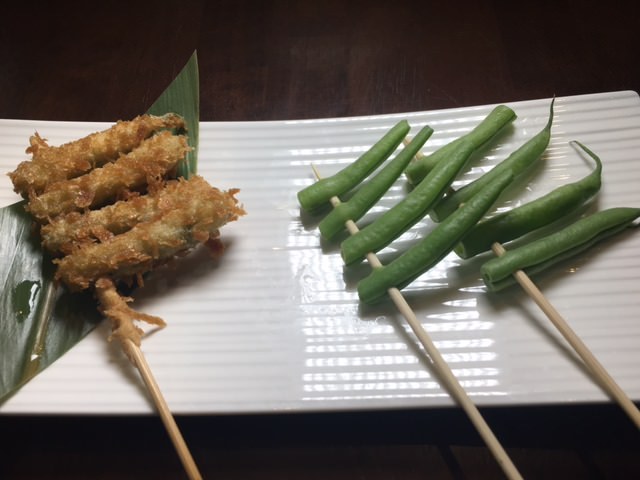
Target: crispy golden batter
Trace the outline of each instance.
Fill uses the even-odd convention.
[[[182,207],[189,198],[205,195],[210,187],[202,177],[194,176],[188,180],[180,179],[167,182],[165,187],[145,195],[133,197],[102,208],[98,210],[91,210],[83,213],[75,212],[57,217],[49,224],[42,226],[41,233],[44,247],[53,253],[70,254],[81,244],[107,240],[115,235],[126,232],[139,223],[148,221],[171,210],[176,210]]]
[[[123,297],[119,294],[113,281],[107,278],[100,278],[95,285],[95,292],[100,304],[100,311],[112,322],[112,333],[108,340],[110,341],[115,338],[122,343],[124,351],[128,354],[129,350],[126,344],[126,340],[131,340],[135,345],[140,346],[142,337],[145,332],[134,324],[134,320],[139,320],[162,328],[166,325],[164,321],[158,317],[138,312],[128,307],[127,303],[133,300],[129,297]]]
[[[200,182],[194,182],[195,187],[190,195],[184,198],[181,208],[164,211],[149,221],[140,223],[126,232],[112,237],[101,243],[82,244],[70,254],[55,261],[58,266],[56,277],[73,290],[87,289],[102,277],[130,280],[152,269],[154,265],[165,262],[178,254],[218,236],[218,228],[245,213],[234,196],[237,190],[224,192]]]
[[[70,180],[61,181],[51,185],[43,195],[31,198],[27,207],[28,211],[43,223],[61,214],[98,207],[115,200],[128,192],[156,182],[175,169],[179,162],[183,160],[189,148],[185,136],[172,135],[169,131],[164,131],[145,140],[137,148],[113,162],[92,170],[86,174]]]
[[[30,146],[26,151],[32,155],[32,160],[20,163],[14,172],[9,174],[14,185],[15,191],[25,197],[42,194],[50,184],[77,177],[97,167],[117,159],[119,155],[128,153],[140,144],[142,140],[163,129],[185,129],[184,119],[175,113],[162,116],[142,115],[130,121],[121,121],[105,131],[95,133],[81,139],[56,147],[50,147],[37,133],[30,138]]]

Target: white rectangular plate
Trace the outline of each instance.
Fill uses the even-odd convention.
[[[164,317],[169,326],[145,339],[142,347],[172,410],[177,413],[237,413],[449,406],[453,403],[431,371],[403,320],[390,303],[367,309],[359,306],[354,283],[369,267],[344,269],[336,244],[321,242],[315,219],[300,213],[295,193],[313,181],[311,163],[327,176],[353,160],[400,119],[407,118],[414,132],[427,123],[436,130],[424,149],[425,154],[471,129],[492,109],[491,105],[435,111],[363,117],[272,122],[202,123],[198,171],[215,186],[226,189],[236,187],[249,215],[221,230],[227,253],[215,263],[201,251],[154,275],[136,295],[135,308]],[[480,260],[462,261],[452,254],[406,289],[408,300],[472,399],[479,405],[512,405],[606,401],[605,397],[545,317],[517,287],[501,294],[486,294],[478,273]],[[640,400],[640,320],[640,234],[629,231],[537,278],[540,287],[632,399]],[[640,206],[640,99],[634,91],[557,98],[550,148],[522,191],[496,207],[503,208],[532,199],[589,173],[593,164],[567,143],[577,139],[601,156],[604,164],[602,190],[591,210],[619,206]],[[107,343],[108,326],[104,324],[0,407],[0,413],[146,413],[153,410],[137,377],[115,345]],[[18,201],[5,174],[24,159],[29,136],[37,131],[55,145],[107,127],[108,123],[86,123],[0,120],[0,206]],[[508,103],[519,118],[456,183],[456,187],[478,176],[481,170],[496,163],[541,129],[547,121],[550,99]],[[426,219],[385,250],[381,258],[406,247],[433,227]],[[405,181],[401,178],[365,221],[391,205],[404,194]]]

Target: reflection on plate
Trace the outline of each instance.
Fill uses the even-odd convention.
[[[295,192],[312,181],[311,162],[326,176],[355,158],[401,118],[408,119],[414,131],[429,123],[436,132],[424,148],[426,153],[473,128],[493,105],[436,111],[365,117],[293,121],[201,124],[200,173],[219,188],[239,187],[248,216],[222,230],[227,253],[215,263],[201,251],[155,274],[137,294],[135,306],[148,313],[161,315],[168,323],[167,328],[148,337],[142,346],[172,409],[177,413],[222,413],[446,406],[452,403],[423,358],[407,326],[391,304],[370,308],[360,308],[355,295],[356,280],[368,271],[367,265],[344,269],[335,243],[320,242],[316,218],[300,214]],[[606,398],[537,308],[516,288],[497,296],[485,293],[478,272],[481,259],[462,261],[452,254],[405,290],[409,302],[471,397],[481,406],[602,401]],[[536,279],[539,286],[631,397],[639,400],[640,328],[640,235],[629,231]],[[617,206],[640,206],[640,99],[634,91],[557,98],[551,144],[541,165],[518,193],[506,198],[497,208],[508,208],[587,174],[592,166],[567,142],[579,139],[602,157],[604,186],[591,210]],[[136,378],[115,345],[106,343],[107,328],[100,328],[0,407],[1,413],[144,413],[152,410]],[[7,172],[23,159],[28,137],[36,130],[54,145],[103,128],[108,124],[0,120],[0,170]],[[508,103],[519,117],[460,180],[459,185],[476,177],[541,129],[546,122],[550,99]],[[381,260],[388,260],[433,227],[426,219],[381,253]],[[401,178],[363,223],[404,195],[405,184]],[[0,201],[3,206],[18,200],[4,174],[0,186]]]

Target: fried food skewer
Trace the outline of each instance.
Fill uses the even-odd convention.
[[[103,242],[116,235],[126,232],[139,223],[146,222],[169,211],[181,208],[185,203],[185,199],[191,196],[205,194],[210,187],[202,177],[194,176],[188,180],[180,179],[167,182],[164,188],[151,192],[145,195],[135,196],[104,207],[98,210],[91,210],[83,213],[73,212],[56,218],[41,228],[41,232],[43,246],[52,253],[70,254],[80,245],[88,243]]]
[[[140,347],[143,331],[134,324],[135,319],[163,327],[165,323],[157,317],[137,312],[126,305],[128,299],[119,295],[113,278],[124,278],[134,275],[140,276],[151,268],[155,262],[162,262],[195,246],[218,236],[218,228],[245,213],[233,195],[238,191],[223,192],[210,186],[200,177],[179,181],[190,188],[189,195],[183,197],[184,204],[182,208],[162,212],[152,220],[138,224],[125,233],[120,234],[102,243],[82,245],[71,254],[58,261],[58,275],[71,288],[87,288],[93,283],[102,313],[112,321],[112,337],[119,340],[126,355],[140,373],[186,471],[190,479],[198,479],[202,477],[144,357]],[[112,257],[123,248],[128,252],[118,257]]]
[[[222,191],[212,187],[202,178],[169,180],[189,150],[186,137],[164,129],[184,129],[184,121],[178,115],[168,114],[162,117],[142,116],[131,122],[119,122],[110,129],[59,147],[50,147],[37,133],[31,137],[27,153],[32,153],[32,160],[21,164],[10,175],[15,190],[29,199],[26,209],[39,221],[44,247],[63,257],[53,260],[58,266],[55,278],[72,290],[93,288],[101,311],[111,322],[113,330],[108,340],[117,339],[129,360],[139,371],[186,471],[190,479],[202,478],[140,348],[144,331],[134,323],[140,320],[162,328],[166,324],[161,318],[135,311],[126,304],[132,300],[118,293],[117,284],[122,281],[141,284],[143,274],[202,243],[219,249],[218,228],[246,213],[234,196],[238,190]]]
[[[116,160],[119,155],[128,153],[138,146],[141,141],[164,129],[185,129],[184,118],[172,113],[161,116],[141,115],[130,121],[120,121],[108,129],[60,146],[52,147],[36,132],[30,139],[30,145],[25,152],[32,154],[32,159],[19,164],[15,171],[9,174],[14,186],[14,190],[25,198],[43,193],[52,183],[77,177],[95,168]]]
[[[182,209],[173,209],[159,215],[150,221],[137,224],[127,232],[117,235],[103,242],[81,245],[70,254],[60,259],[53,260],[58,264],[56,279],[61,280],[72,290],[82,290],[90,287],[99,279],[106,276],[117,279],[132,280],[151,270],[154,266],[163,263],[201,243],[217,238],[219,228],[245,213],[238,203],[234,196],[237,190],[224,192],[210,186],[205,182],[187,180],[192,187],[190,195],[183,199]]]
[[[70,180],[61,181],[51,185],[45,193],[30,199],[27,210],[41,222],[46,222],[58,215],[102,206],[133,190],[155,184],[176,168],[189,149],[186,137],[175,135],[165,131],[143,141],[138,148],[123,156],[114,162],[92,170],[86,174]]]

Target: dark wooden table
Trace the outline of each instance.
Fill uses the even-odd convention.
[[[129,118],[147,109],[197,48],[201,75],[201,120],[206,121],[261,120],[327,117],[424,110],[619,90],[640,90],[640,28],[633,8],[605,2],[562,0],[523,5],[518,2],[482,1],[469,2],[357,1],[231,1],[131,2],[57,2],[56,7],[18,1],[0,8],[0,118],[105,121]],[[224,479],[463,479],[502,478],[501,471],[460,409],[190,417],[178,417],[178,422],[205,477]],[[66,478],[184,478],[181,466],[157,417],[0,416],[0,479]],[[611,405],[548,406],[483,409],[483,414],[526,478],[563,479],[640,478],[640,435],[618,408]]]

